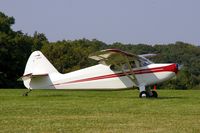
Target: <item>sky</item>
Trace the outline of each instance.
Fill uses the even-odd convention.
[[[92,39],[97,39],[106,43],[110,44],[117,42],[136,44],[140,43],[149,44],[162,44],[173,43],[177,41],[181,41],[197,45],[200,45],[200,0],[0,0],[0,10],[9,16],[13,16],[15,19],[15,24],[11,27],[16,31],[20,30],[24,33],[31,35],[36,31],[45,34],[49,41],[68,40],[83,39],[81,38]]]

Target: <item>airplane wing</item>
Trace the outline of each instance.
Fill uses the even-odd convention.
[[[139,59],[140,57],[134,54],[129,53],[116,49],[105,49],[107,50],[102,50],[97,52],[90,55],[89,54],[89,58],[99,61],[101,63],[108,65],[110,65],[114,63],[116,64],[121,63],[127,63],[127,60],[132,61],[135,59]]]
[[[48,74],[36,74],[30,73],[25,75],[24,75],[17,80],[19,81],[23,81],[33,78],[37,77],[41,77],[48,76]]]
[[[144,58],[148,57],[146,58],[150,57],[148,58],[153,57],[158,55],[156,54],[143,54],[138,56],[142,57],[146,57]]]

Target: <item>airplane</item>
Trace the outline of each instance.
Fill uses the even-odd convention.
[[[22,95],[27,96],[29,92],[34,89],[56,89],[79,90],[117,90],[130,89],[136,87],[140,90],[139,97],[142,98],[157,98],[156,85],[172,78],[177,75],[178,69],[178,64],[174,63],[157,64],[150,61],[147,57],[155,56],[155,54],[150,54],[138,55],[130,53],[117,49],[108,49],[104,50],[98,51],[88,56],[92,59],[98,61],[98,64],[93,66],[82,69],[72,72],[65,74],[59,73],[56,69],[40,51],[36,51],[31,54],[27,62],[23,76],[21,78],[26,88],[29,90]],[[155,90],[151,90],[149,86],[151,86],[154,85]]]

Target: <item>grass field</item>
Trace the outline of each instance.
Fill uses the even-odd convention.
[[[47,133],[72,132],[76,133],[80,132],[99,133],[103,132],[104,133],[117,132],[121,133],[128,132],[139,132],[143,133],[145,132],[154,133],[158,132],[163,133],[200,133],[200,91],[196,90],[179,91],[171,90],[159,90],[159,99],[138,99],[138,90],[114,91],[86,91],[46,90],[40,90],[32,91],[28,97],[24,97],[20,95],[26,90],[20,89],[16,90],[12,89],[0,89],[0,132],[5,133],[19,133],[28,132],[39,133],[37,132]]]

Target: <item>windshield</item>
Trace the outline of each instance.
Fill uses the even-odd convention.
[[[142,67],[152,64],[153,62],[143,57],[140,57],[139,61],[140,59],[140,66]]]

